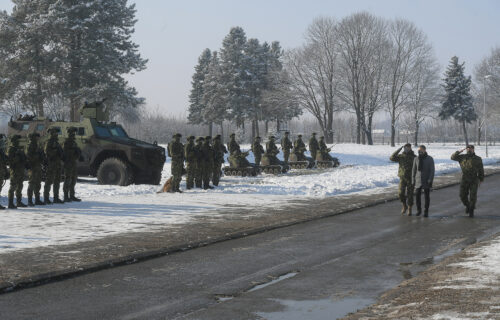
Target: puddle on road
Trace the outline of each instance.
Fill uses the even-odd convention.
[[[266,287],[272,285],[276,283],[293,277],[297,275],[299,273],[297,272],[292,272],[281,276],[273,280],[272,281],[257,285],[247,291],[248,292],[252,292]]]
[[[290,300],[281,300],[279,299],[273,300],[285,306],[285,310],[280,312],[260,313],[256,314],[266,320],[302,320],[306,319],[311,320],[337,319],[343,317],[352,312],[354,312],[367,306],[375,301],[371,299],[351,298],[347,298],[342,300],[327,299],[298,301]]]

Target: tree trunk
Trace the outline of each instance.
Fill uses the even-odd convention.
[[[464,135],[465,140],[465,144],[468,145],[469,145],[469,143],[467,133],[466,122],[464,121],[462,121],[462,127]]]
[[[359,116],[357,116],[356,133],[356,143],[359,144],[361,143],[361,120]]]
[[[415,147],[418,147],[418,139],[419,129],[419,125],[418,120],[415,124],[414,142]]]
[[[255,141],[254,140],[256,136],[255,120],[252,120],[252,130],[251,141]]]
[[[482,130],[481,126],[478,126],[477,131],[477,145],[480,146],[481,144],[481,140]]]
[[[256,136],[260,136],[260,133],[259,124],[258,120],[255,120],[255,132]]]
[[[267,119],[265,122],[265,135],[267,136],[269,128],[269,122]]]
[[[391,146],[394,147],[395,147],[395,139],[396,133],[395,122],[395,118],[393,117],[391,117]]]

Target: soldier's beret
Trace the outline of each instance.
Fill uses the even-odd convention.
[[[298,136],[299,138],[302,137],[302,134],[299,134]]]
[[[210,136],[205,136],[205,140],[211,140],[212,137]]]
[[[220,133],[219,135],[218,133],[215,137],[216,139],[220,139],[221,137]]]
[[[231,133],[230,136],[230,137],[234,137],[235,135],[235,133]]]
[[[183,136],[179,133],[175,133],[173,136],[173,138],[180,137],[181,137]]]
[[[261,137],[260,136],[256,136],[255,139],[261,139]]]
[[[27,136],[31,139],[35,137],[40,137],[40,134],[38,133],[31,133]]]
[[[20,135],[16,134],[10,137],[11,141],[19,140],[21,137]]]
[[[467,145],[467,149],[468,148],[474,149],[474,145]]]
[[[198,141],[204,141],[204,138],[203,137],[199,137],[195,140]]]
[[[313,132],[312,135],[314,136],[318,133],[315,132]]]
[[[192,136],[188,136],[187,139],[187,140],[191,140],[195,139],[195,137],[191,135]]]
[[[286,131],[285,134],[290,134],[290,132],[288,131]]]

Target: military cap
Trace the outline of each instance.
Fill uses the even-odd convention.
[[[410,147],[413,146],[409,143],[407,143],[403,146],[406,147]]]
[[[288,131],[286,131],[285,134],[290,134],[290,132]]]
[[[202,137],[198,137],[196,140],[196,142],[200,141],[204,141],[204,138]]]
[[[210,140],[213,138],[210,136],[205,136],[205,140]]]
[[[260,136],[256,136],[255,139],[261,139],[261,137]]]
[[[195,138],[195,137],[191,135],[192,136],[188,136],[187,139],[188,140],[194,140]]]
[[[20,139],[21,137],[20,135],[16,134],[14,136],[13,134],[10,138],[11,141],[15,141]]]
[[[269,135],[269,139],[275,139],[275,136],[271,135],[270,137]]]
[[[221,135],[219,134],[217,134],[214,139],[221,139]]]
[[[230,137],[234,137],[235,135],[235,133],[231,133],[230,136]]]
[[[474,145],[469,145],[471,144],[467,145],[466,149],[467,148],[474,149]]]
[[[302,134],[298,134],[297,137],[301,138],[302,136]]]
[[[40,137],[40,134],[38,133],[31,133],[27,136],[31,139],[32,139],[36,137]]]
[[[320,139],[324,139],[324,136],[320,136]]]
[[[183,136],[179,133],[175,133],[173,136],[173,138],[179,137],[179,138]]]

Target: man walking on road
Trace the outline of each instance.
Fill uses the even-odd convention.
[[[415,156],[414,152],[411,148],[411,144],[408,143],[398,149],[391,155],[390,160],[399,164],[398,175],[400,179],[399,188],[399,198],[403,205],[401,213],[403,216],[408,210],[408,216],[412,216],[413,196],[412,173],[413,164]],[[398,153],[404,148],[402,155]]]
[[[425,145],[421,145],[418,150],[418,157],[415,158],[412,169],[412,185],[415,187],[416,195],[417,216],[420,216],[422,212],[421,201],[421,197],[422,189],[424,192],[425,203],[424,212],[424,217],[428,217],[429,208],[430,200],[430,190],[432,187],[434,177],[435,169],[434,161],[432,157],[427,154]]]
[[[459,162],[462,172],[462,177],[460,187],[460,199],[466,208],[466,212],[470,217],[474,217],[474,212],[477,199],[477,193],[479,185],[484,179],[484,171],[482,159],[474,153],[474,145],[468,145],[465,149],[459,150],[452,154],[451,159]],[[468,150],[465,155],[460,155],[464,150]]]

